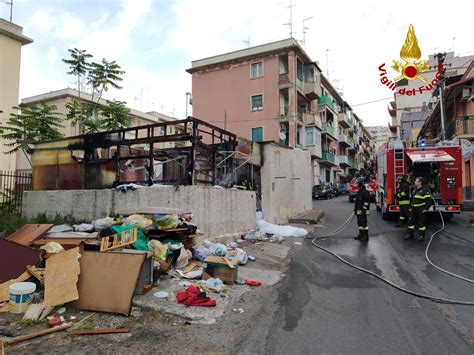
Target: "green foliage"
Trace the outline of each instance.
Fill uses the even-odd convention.
[[[90,54],[86,53],[86,50],[82,50],[75,48],[73,49],[68,49],[71,59],[62,59],[63,63],[69,64],[70,71],[66,73],[68,74],[78,76],[78,80],[81,78],[79,77],[87,74],[90,66],[87,60],[93,56]]]
[[[125,72],[121,70],[121,67],[114,61],[110,62],[104,59],[102,59],[101,63],[96,63],[94,62],[90,64],[90,68],[88,74],[89,83],[92,85],[93,89],[97,90],[101,92],[103,91],[107,92],[109,87],[117,89],[123,88],[116,83],[123,80],[121,77]]]
[[[66,119],[72,121],[70,122],[74,125],[79,124],[77,123],[82,124],[83,117],[87,117],[89,112],[89,107],[85,105],[81,104],[76,101],[74,101],[66,104],[66,110],[67,108],[68,112],[66,115]]]
[[[62,127],[61,123],[63,120],[62,114],[57,112],[56,106],[43,103],[39,105],[29,105],[21,104],[13,109],[17,110],[17,113],[11,113],[6,125],[0,126],[0,137],[8,141],[5,146],[12,148],[5,153],[9,154],[14,153],[20,150],[27,152],[31,144],[41,141],[59,138],[63,136],[58,129]]]
[[[112,100],[114,101],[107,101],[107,105],[101,108],[100,112],[101,116],[102,128],[106,131],[124,128],[130,127],[131,119],[129,115],[130,110],[126,107],[124,102]]]

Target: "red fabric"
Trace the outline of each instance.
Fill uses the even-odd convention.
[[[198,286],[190,285],[185,291],[181,291],[177,293],[177,302],[182,303],[187,306],[216,307],[216,301],[211,299],[207,296],[203,296],[197,297],[202,292]]]

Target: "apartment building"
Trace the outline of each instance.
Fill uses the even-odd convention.
[[[414,96],[395,94],[395,101],[396,113],[392,120],[392,125],[400,128],[402,115],[407,112],[421,112],[430,111],[436,105],[437,101],[436,97],[432,97],[433,91],[425,91]],[[464,56],[455,56],[453,52],[447,52],[444,59],[445,77],[451,77],[463,75],[471,62],[474,58],[474,55]],[[435,55],[429,55],[428,62],[429,70],[422,73],[422,76],[426,79],[426,83],[431,83],[435,77],[437,72],[438,60]],[[403,88],[407,91],[414,89],[417,90],[422,83],[418,80],[412,80],[402,79],[397,84],[397,91]],[[397,136],[401,133],[399,129],[396,135]]]
[[[359,121],[337,91],[322,74],[317,62],[312,60],[296,40],[292,38],[198,60],[192,61],[192,66],[186,71],[192,75],[193,116],[230,131],[241,137],[258,142],[271,141],[297,149],[307,150],[312,154],[313,184],[338,181],[345,176],[349,176],[357,169],[355,157],[358,151],[358,138]]]
[[[388,141],[392,136],[392,134],[389,127],[387,126],[368,126],[367,129],[370,134],[371,134],[375,147],[374,148],[376,152],[380,146],[384,143]]]
[[[463,145],[463,184],[464,188],[463,193],[464,199],[474,200],[474,112],[474,61],[471,62],[464,74],[453,79],[453,82],[446,86],[445,92],[446,102],[445,112],[446,121],[445,123],[446,139],[450,140],[455,139],[459,139]],[[418,138],[436,139],[441,137],[441,128],[440,105],[438,103],[426,120],[419,133]]]
[[[21,54],[22,46],[32,43],[33,40],[23,35],[23,28],[0,18],[0,124],[3,125],[8,119],[11,113],[13,113],[12,107],[17,106],[19,102],[20,68],[21,60]],[[16,165],[16,156],[13,154],[4,154],[8,149],[4,146],[5,142],[0,141],[0,170],[14,170]]]

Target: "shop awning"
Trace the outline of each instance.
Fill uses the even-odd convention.
[[[413,163],[418,163],[439,162],[448,162],[456,160],[444,150],[423,150],[421,151],[407,151],[407,154]]]

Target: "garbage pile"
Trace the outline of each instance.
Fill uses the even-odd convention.
[[[214,243],[207,239],[192,222],[192,213],[174,209],[155,207],[150,207],[136,211],[121,211],[118,216],[101,218],[90,222],[71,226],[44,224],[26,225],[5,239],[0,239],[0,312],[24,313],[23,320],[46,321],[49,328],[59,330],[75,328],[75,322],[60,315],[65,306],[81,310],[116,313],[130,316],[133,295],[142,295],[158,286],[162,277],[176,279],[182,289],[176,295],[176,302],[184,307],[215,307],[217,303],[212,294],[225,292],[230,285],[241,284],[260,287],[260,281],[238,278],[238,267],[257,259],[242,248],[244,241],[281,241],[289,235],[304,236],[301,230],[291,227],[271,225],[258,216],[258,230],[242,235],[240,239],[226,244]],[[164,290],[152,293],[157,298],[166,298],[169,294]],[[101,329],[108,332],[121,332],[116,329]]]

